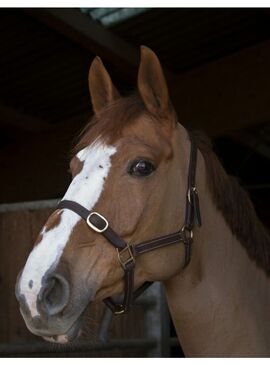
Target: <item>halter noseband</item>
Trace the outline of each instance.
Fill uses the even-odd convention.
[[[151,282],[146,282],[140,287],[134,291],[134,280],[135,258],[144,253],[179,242],[183,243],[185,247],[185,267],[189,264],[191,256],[191,247],[193,240],[193,228],[195,224],[201,227],[201,220],[198,194],[195,183],[197,155],[197,147],[192,137],[190,136],[191,143],[187,190],[186,197],[186,207],[185,220],[183,226],[179,231],[134,245],[127,244],[109,225],[108,221],[100,214],[96,212],[91,212],[77,202],[68,200],[63,200],[58,204],[57,209],[69,209],[81,216],[92,230],[104,236],[116,249],[119,261],[124,271],[124,297],[122,303],[116,303],[111,297],[104,299],[105,304],[111,309],[114,314],[119,314],[126,313],[135,299],[146,289],[153,283]]]

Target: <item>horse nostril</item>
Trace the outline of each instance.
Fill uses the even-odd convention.
[[[69,285],[65,278],[58,274],[55,274],[49,277],[48,277],[40,292],[39,297],[39,302],[43,310],[50,316],[55,315],[59,313],[64,309],[68,302],[69,298]]]

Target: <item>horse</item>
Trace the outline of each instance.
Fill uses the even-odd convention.
[[[86,308],[93,302],[103,301],[116,313],[124,313],[129,309],[135,297],[152,282],[159,281],[164,284],[168,306],[185,356],[198,357],[257,357],[270,355],[270,237],[257,216],[247,194],[233,177],[227,175],[203,134],[188,132],[179,121],[172,103],[162,67],[156,53],[142,45],[138,77],[137,91],[127,97],[120,96],[100,58],[96,56],[90,67],[88,80],[94,115],[82,132],[72,154],[70,165],[72,180],[61,202],[43,227],[17,280],[16,293],[22,315],[28,328],[33,334],[58,343],[67,343],[77,337]],[[123,302],[116,302],[111,298],[124,293]]]

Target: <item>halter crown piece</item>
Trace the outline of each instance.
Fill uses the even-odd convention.
[[[183,225],[179,231],[134,245],[127,244],[109,225],[107,219],[97,212],[91,212],[81,205],[74,201],[67,200],[63,200],[58,204],[57,209],[68,209],[73,211],[83,218],[91,229],[98,233],[103,235],[116,249],[119,261],[124,271],[124,297],[122,303],[117,303],[110,297],[104,299],[105,304],[111,309],[114,314],[122,314],[128,311],[134,300],[152,284],[152,282],[146,282],[140,287],[134,291],[134,280],[135,258],[140,255],[146,252],[180,242],[184,243],[185,249],[185,267],[189,264],[191,257],[191,248],[193,241],[193,229],[195,224],[201,227],[201,220],[199,203],[199,199],[195,183],[196,174],[197,152],[197,148],[194,139],[190,136],[191,143],[190,152],[190,157],[186,198],[186,205],[185,220]]]

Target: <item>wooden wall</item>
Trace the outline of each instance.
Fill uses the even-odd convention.
[[[40,209],[42,210],[29,211],[9,212],[0,214],[0,343],[16,343],[28,341],[44,341],[33,335],[28,331],[20,314],[18,304],[15,297],[15,289],[16,277],[23,266],[29,253],[32,249],[32,245],[39,231],[45,222],[52,209]],[[143,313],[143,308],[137,307],[129,314],[122,317],[114,317],[112,323],[110,332],[110,339],[119,339],[144,338]],[[96,305],[92,305],[87,316],[86,325],[83,332],[85,333],[83,340],[87,340],[90,343],[97,341],[100,323],[105,307],[102,303]],[[90,352],[66,354],[68,356],[126,356],[146,356],[146,351],[141,349],[135,350],[126,350],[99,352]]]

